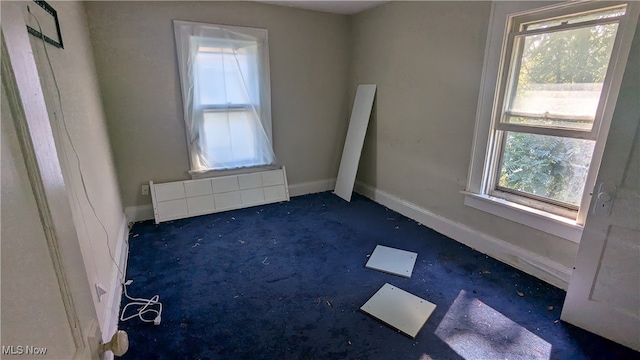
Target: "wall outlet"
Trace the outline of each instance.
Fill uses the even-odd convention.
[[[149,196],[149,185],[145,184],[141,186],[141,195],[144,196]]]

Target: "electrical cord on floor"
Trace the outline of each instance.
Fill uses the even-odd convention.
[[[161,315],[163,307],[161,302],[159,302],[159,295],[156,295],[149,299],[135,298],[130,297],[127,292],[127,285],[131,284],[134,280],[128,280],[123,285],[125,297],[132,301],[125,305],[121,312],[120,321],[126,321],[136,317],[138,317],[141,321],[149,323],[153,322],[155,325],[159,325],[161,321]],[[125,317],[125,313],[130,306],[136,306],[140,306],[135,314]],[[149,313],[155,314],[154,319],[145,318],[143,315]],[[156,306],[159,308],[152,308]]]

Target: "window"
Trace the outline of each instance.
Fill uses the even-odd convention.
[[[276,160],[271,146],[271,122],[267,30],[219,25],[174,21],[178,59],[182,89],[184,112],[191,163],[192,174],[215,170],[231,169],[274,164]]]
[[[638,15],[638,5],[621,2],[584,2],[576,4],[564,4],[525,12],[508,9],[509,5],[493,4],[492,21],[494,29],[490,29],[483,78],[484,92],[493,92],[493,96],[480,96],[477,120],[475,145],[467,191],[466,204],[563,237],[578,240],[594,184],[612,113]],[[495,40],[502,16],[506,17],[507,27],[501,42]],[[492,72],[496,82],[489,80]],[[496,57],[498,45],[502,48]],[[499,64],[487,64],[498,60]]]

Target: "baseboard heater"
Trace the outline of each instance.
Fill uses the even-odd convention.
[[[279,169],[201,179],[155,184],[150,180],[150,186],[155,220],[156,224],[167,221],[208,214],[290,200],[285,170],[284,166]]]

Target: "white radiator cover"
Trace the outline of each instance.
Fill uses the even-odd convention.
[[[283,167],[279,169],[201,179],[155,184],[150,180],[150,187],[156,225],[161,222],[260,205],[290,200],[285,168]]]

